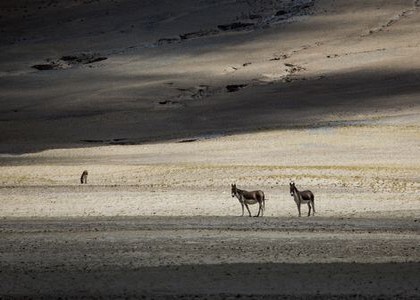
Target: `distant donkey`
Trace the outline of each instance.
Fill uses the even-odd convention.
[[[310,190],[300,191],[297,189],[294,182],[290,182],[290,192],[291,196],[293,196],[298,209],[299,215],[300,218],[301,214],[301,204],[308,204],[309,212],[308,211],[308,216],[310,216],[311,212],[311,207],[312,205],[313,211],[312,216],[315,212],[314,195]]]
[[[242,207],[242,217],[244,214],[244,205],[247,209],[249,214],[249,217],[251,217],[251,213],[249,209],[248,205],[256,204],[257,203],[259,204],[259,208],[258,213],[255,217],[259,217],[261,212],[262,217],[265,209],[265,197],[264,192],[260,190],[248,192],[248,191],[237,189],[236,184],[232,184],[231,187],[231,193],[232,197],[237,197]]]
[[[82,174],[80,180],[82,185],[83,184],[87,184],[87,180],[88,172],[87,170],[84,170]]]

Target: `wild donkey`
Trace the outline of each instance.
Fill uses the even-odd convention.
[[[298,210],[299,214],[299,218],[301,215],[301,210],[300,208],[301,204],[308,204],[309,212],[308,211],[308,216],[310,216],[311,210],[311,204],[313,209],[313,215],[312,213],[313,216],[315,212],[314,197],[313,193],[310,190],[300,191],[297,189],[294,182],[290,182],[290,193],[294,198],[294,200],[297,205]]]
[[[87,180],[88,172],[87,170],[84,170],[82,174],[80,180],[82,185],[83,184],[87,184]]]
[[[247,209],[249,214],[249,217],[251,217],[251,213],[249,209],[248,204],[250,205],[254,204],[259,203],[259,209],[258,214],[255,216],[259,218],[260,212],[262,217],[265,209],[265,196],[262,190],[248,192],[248,191],[237,189],[236,184],[232,184],[231,187],[231,193],[232,197],[237,197],[242,207],[242,217],[244,214],[244,205]]]

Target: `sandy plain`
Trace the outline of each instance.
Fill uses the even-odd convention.
[[[387,125],[340,128],[298,130],[266,132],[229,136],[191,142],[50,150],[39,153],[3,157],[1,194],[1,291],[3,296],[39,298],[87,298],[208,299],[258,298],[269,299],[378,299],[415,299],[419,297],[420,235],[419,166],[411,163],[416,160],[417,153],[403,150],[416,147],[418,131],[398,129],[401,148],[391,145],[393,130]],[[230,185],[235,181],[240,187],[263,189],[268,199],[264,218],[241,217],[240,203],[230,195]],[[303,217],[297,217],[297,210],[288,189],[290,179],[315,193],[316,216],[306,217],[307,208],[303,207]],[[89,169],[88,185],[80,185],[79,177],[81,169]],[[363,131],[366,138],[350,151],[352,140]],[[311,145],[311,160],[307,156],[304,141]]]
[[[0,69],[1,136],[0,143],[0,298],[130,298],[287,299],[310,298],[388,299],[419,298],[420,270],[420,123],[419,1],[180,1],[176,6],[166,1],[84,1],[21,1],[1,2]],[[240,204],[230,194],[231,182],[244,189],[263,189],[268,199],[264,218],[240,217]],[[316,216],[297,218],[297,210],[287,186],[291,180],[315,193]],[[89,169],[88,185],[79,185],[80,173]]]

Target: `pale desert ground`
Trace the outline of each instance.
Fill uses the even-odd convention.
[[[420,299],[420,31],[420,1],[348,1],[320,0],[176,1],[24,1],[1,1],[0,7],[0,298],[50,298],[245,299],[302,299]],[[239,200],[231,197],[230,183],[247,190],[262,189],[268,198],[264,218],[241,217]],[[288,189],[291,179],[300,188],[314,191],[316,214],[308,218],[306,205],[300,218]],[[89,170],[88,184],[80,185],[81,171]]]

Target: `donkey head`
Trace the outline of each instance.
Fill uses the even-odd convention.
[[[235,197],[235,196],[237,192],[236,184],[231,184],[231,196],[234,197]]]
[[[294,196],[295,187],[295,183],[293,181],[289,183],[290,187],[290,195],[293,196]]]

